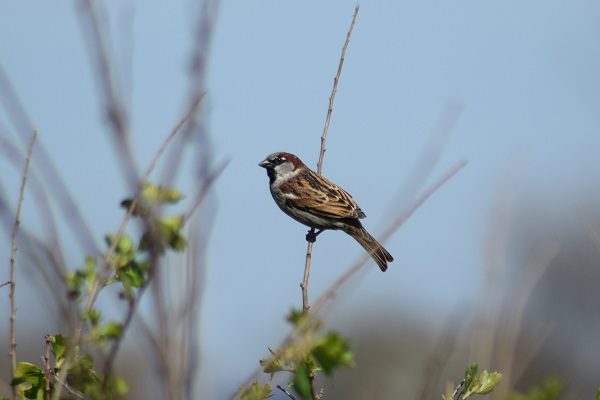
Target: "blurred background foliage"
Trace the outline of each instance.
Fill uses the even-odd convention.
[[[461,381],[466,366],[475,361],[481,369],[503,372],[504,378],[490,399],[591,398],[599,384],[600,228],[598,170],[600,85],[599,4],[591,1],[521,3],[517,1],[442,4],[377,1],[363,5],[348,53],[330,131],[324,174],[350,191],[370,218],[364,223],[374,232],[413,201],[427,183],[458,159],[467,158],[469,165],[437,193],[385,244],[397,260],[383,276],[370,264],[345,286],[319,316],[326,329],[341,332],[353,349],[356,368],[340,370],[332,379],[323,379],[325,398],[363,399],[436,398]],[[228,398],[288,331],[284,316],[301,303],[299,285],[304,254],[304,228],[286,218],[271,202],[264,173],[255,164],[274,150],[293,151],[314,167],[334,69],[354,3],[343,1],[296,4],[183,0],[168,4],[108,1],[94,2],[110,65],[110,79],[102,75],[94,34],[84,0],[49,5],[26,1],[0,5],[0,97],[0,217],[3,229],[1,272],[7,270],[22,161],[31,131],[39,129],[23,210],[17,257],[17,306],[18,359],[38,364],[44,348],[44,335],[71,331],[78,318],[60,273],[83,267],[86,256],[99,257],[105,235],[117,231],[124,212],[118,204],[135,192],[135,168],[143,172],[170,131],[191,110],[191,118],[158,165],[155,182],[179,188],[185,202],[175,212],[186,213],[200,196],[203,201],[185,231],[189,250],[163,258],[157,281],[142,300],[116,360],[116,370],[130,386],[127,398]],[[324,233],[315,246],[310,295],[316,299],[361,251],[342,235]],[[122,320],[128,308],[116,289],[109,286],[97,302],[105,320]],[[8,361],[0,369],[0,394],[10,394]],[[205,194],[205,181],[228,159],[233,160]],[[117,127],[109,105],[120,104],[123,127]],[[8,322],[0,337],[0,348],[9,349]],[[9,321],[8,300],[0,308],[0,320]],[[144,230],[136,224],[126,231],[135,238]],[[94,359],[103,360],[107,352],[99,350]],[[115,99],[104,84],[112,81]],[[205,91],[200,108],[193,106]],[[272,398],[287,398],[276,390]]]

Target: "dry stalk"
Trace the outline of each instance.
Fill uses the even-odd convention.
[[[281,391],[289,398],[293,400],[296,400],[294,396],[285,388],[280,385],[275,386]]]
[[[51,380],[52,378],[50,366],[50,347],[51,339],[50,335],[45,335],[44,359],[44,368],[45,390],[45,400],[50,400],[51,396]]]
[[[331,95],[330,94],[328,109],[321,139],[319,158],[317,165],[317,173],[321,175],[324,156],[326,149],[326,140],[329,127],[339,80],[342,70],[346,52],[359,10],[358,4],[355,8],[351,23],[346,35],[345,42],[341,54],[336,75],[334,79]],[[303,280],[300,285],[302,293],[303,312],[307,314],[310,308],[308,296],[308,283],[310,272],[310,268],[312,256],[312,251],[314,240],[309,240],[307,235],[307,249],[306,253]],[[316,391],[314,379],[314,374],[309,374],[309,378],[311,390],[311,396],[313,400],[317,400],[319,397]],[[308,235],[315,237],[315,228],[311,228]]]
[[[341,54],[336,75],[334,79],[331,95],[330,94],[328,109],[324,126],[321,138],[321,142],[319,158],[317,165],[317,173],[321,175],[324,156],[326,149],[326,140],[332,114],[333,110],[334,102],[338,84],[341,74],[346,52],[359,10],[359,6],[356,6],[351,23],[347,32],[345,42]],[[310,307],[308,299],[308,282],[310,270],[313,242],[308,241],[303,279],[301,284],[303,303],[303,312],[307,313]],[[310,234],[314,235],[315,229],[311,227]]]

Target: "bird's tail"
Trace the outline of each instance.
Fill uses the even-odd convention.
[[[356,240],[371,256],[384,273],[387,269],[387,263],[393,261],[393,258],[389,252],[382,246],[361,226],[346,230],[346,232]]]

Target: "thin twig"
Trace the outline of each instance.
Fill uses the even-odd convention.
[[[108,40],[101,27],[101,19],[98,14],[98,8],[101,4],[93,0],[83,0],[82,12],[86,13],[87,20],[81,19],[82,24],[86,29],[90,29],[89,34],[90,45],[86,46],[95,59],[93,63],[98,69],[97,74],[99,87],[105,99],[106,115],[111,126],[116,148],[128,185],[133,188],[138,183],[139,175],[129,140],[128,119],[128,113],[123,103],[120,84],[111,57]]]
[[[451,399],[455,400],[454,399],[458,400],[463,393],[464,392],[464,388],[463,390],[460,389],[464,387],[465,382],[464,378],[456,387],[453,393],[452,394]]]
[[[334,79],[332,90],[329,100],[329,104],[321,139],[319,158],[317,165],[317,173],[321,176],[324,155],[327,148],[326,143],[327,135],[333,109],[335,97],[339,80],[342,70],[346,52],[359,10],[358,4],[355,8],[351,23],[346,35],[345,42],[341,54],[336,75]],[[307,249],[306,253],[303,280],[300,285],[302,294],[303,309],[303,313],[307,314],[310,308],[308,297],[308,284],[314,239],[310,241],[307,235]],[[320,397],[316,394],[314,375],[310,374],[309,377],[311,392],[311,398],[315,400]],[[311,228],[308,235],[315,237],[315,228]]]
[[[341,54],[336,75],[334,79],[332,90],[329,100],[329,104],[325,122],[321,138],[321,142],[319,158],[317,165],[317,173],[321,175],[324,156],[326,149],[326,141],[335,99],[338,84],[341,74],[346,52],[359,10],[359,6],[357,5],[354,12],[350,26],[347,32],[345,42]],[[307,313],[310,307],[308,299],[308,282],[310,271],[313,241],[308,241],[303,278],[303,280],[300,286],[302,291],[303,305],[303,312]],[[309,235],[314,235],[315,229],[311,228]]]
[[[288,397],[293,400],[296,400],[296,398],[286,389],[280,385],[275,386],[284,393]]]
[[[121,335],[113,343],[110,350],[104,365],[104,376],[107,381],[112,370],[115,358],[118,352],[125,333],[130,325],[140,300],[152,279],[150,275],[148,278],[140,288],[135,297],[130,300],[127,312],[122,324]],[[193,205],[190,210],[186,213],[182,223],[182,225],[186,223],[193,213],[202,202],[215,181],[220,175],[228,164],[230,160],[226,160],[217,167],[214,172],[210,173],[206,178],[201,188],[198,193]],[[152,266],[149,270],[153,273],[156,269]]]
[[[304,269],[303,280],[300,285],[302,294],[303,313],[308,313],[310,307],[308,297],[308,283],[312,254],[313,241],[308,241],[306,254],[305,261],[305,265]],[[314,233],[314,228],[311,228],[309,235]]]
[[[0,288],[11,284],[11,281],[7,281],[5,282],[1,284],[0,283]]]
[[[64,219],[73,232],[73,239],[78,240],[85,254],[96,254],[100,252],[91,230],[84,218],[78,204],[71,195],[67,185],[62,178],[44,146],[42,140],[36,144],[36,157],[33,163],[38,165],[37,169],[45,186],[54,197],[65,218]],[[34,130],[34,126],[11,83],[0,65],[0,101],[6,109],[6,116],[10,118],[18,133],[21,140],[25,146],[29,143],[30,133]]]
[[[50,357],[50,347],[51,339],[50,335],[46,335],[45,338],[44,364],[44,368],[45,390],[45,400],[50,400],[51,396],[51,380]]]
[[[138,201],[137,194],[133,199],[132,203],[122,220],[119,227],[114,240],[103,258],[103,262],[97,277],[93,283],[81,315],[86,315],[91,309],[102,286],[102,283],[109,268],[109,262],[116,250],[118,244],[133,214],[133,212]],[[193,103],[162,143],[142,177],[142,181],[146,181],[154,170],[158,160],[164,152],[166,148],[173,140],[181,129],[189,119],[196,111],[201,101]],[[58,386],[53,395],[54,400],[60,399],[61,390],[65,382],[68,369],[72,361],[72,351],[69,352],[61,369],[62,373],[57,374],[57,380]],[[73,346],[79,345],[85,320],[81,319],[77,325],[71,337]]]
[[[335,96],[337,92],[337,87],[342,70],[346,52],[359,10],[358,4],[355,8],[351,23],[347,33],[345,42],[342,51],[336,75],[334,79],[331,95],[329,99],[329,105],[326,119],[321,139],[321,146],[319,158],[317,165],[317,170],[318,174],[321,174],[324,155],[327,149],[326,144],[326,139],[334,104]]]
[[[75,398],[79,400],[91,400],[83,394],[83,393],[78,390],[75,389],[65,382],[64,383],[60,383],[55,376],[56,383],[65,388],[68,393]]]
[[[201,205],[207,194],[209,189],[211,188],[214,182],[221,174],[229,164],[230,160],[226,159],[220,163],[217,167],[204,178],[202,183],[197,191],[196,190],[195,198],[190,208],[185,212],[183,216],[183,220],[182,224],[187,223],[192,216],[200,205]]]
[[[11,236],[12,243],[11,247],[10,264],[10,338],[11,342],[10,351],[12,373],[13,377],[16,369],[16,350],[17,346],[15,325],[16,321],[15,285],[15,260],[17,249],[17,237],[20,221],[20,215],[24,194],[33,146],[37,137],[37,130],[34,130],[28,147],[23,169],[22,178],[14,223]],[[15,387],[13,387],[13,398],[16,397]]]

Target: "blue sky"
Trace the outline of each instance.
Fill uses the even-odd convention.
[[[397,193],[430,138],[435,123],[448,104],[460,104],[463,110],[432,177],[440,174],[461,158],[469,160],[469,166],[430,199],[386,245],[396,260],[384,275],[372,263],[358,285],[351,286],[335,313],[381,306],[409,308],[433,315],[448,312],[457,302],[476,300],[491,204],[503,176],[516,168],[516,185],[521,193],[535,193],[553,207],[563,208],[573,196],[598,184],[600,81],[600,3],[593,1],[550,1],[543,1],[363,2],[349,47],[330,129],[323,173],[351,193],[368,216],[364,225],[374,234],[381,231],[403,193]],[[236,385],[231,376],[243,377],[286,330],[282,315],[301,301],[298,285],[302,273],[305,229],[280,212],[269,195],[266,173],[255,165],[270,152],[283,150],[298,154],[309,166],[315,167],[329,93],[355,2],[224,1],[220,9],[207,82],[210,132],[218,159],[232,158],[229,166],[215,187],[216,215],[203,309],[202,339],[205,361],[220,360],[210,371],[201,371],[214,393],[225,393]],[[125,189],[112,153],[75,2],[35,2],[28,0],[0,5],[0,61],[39,130],[39,134],[99,238],[117,227],[121,213],[116,207]],[[187,70],[197,6],[190,2],[158,2],[108,1],[107,5],[117,63],[132,106],[132,138],[140,165],[145,165],[181,113],[185,104]],[[313,260],[311,295],[319,294],[362,250],[350,239],[337,231],[320,235]],[[18,173],[0,161],[0,177],[4,190],[18,187]],[[33,208],[25,206],[24,224],[35,224]],[[83,255],[74,250],[69,259],[76,265]],[[467,290],[455,290],[467,281],[474,284]],[[5,114],[0,112],[2,125],[9,125]]]

